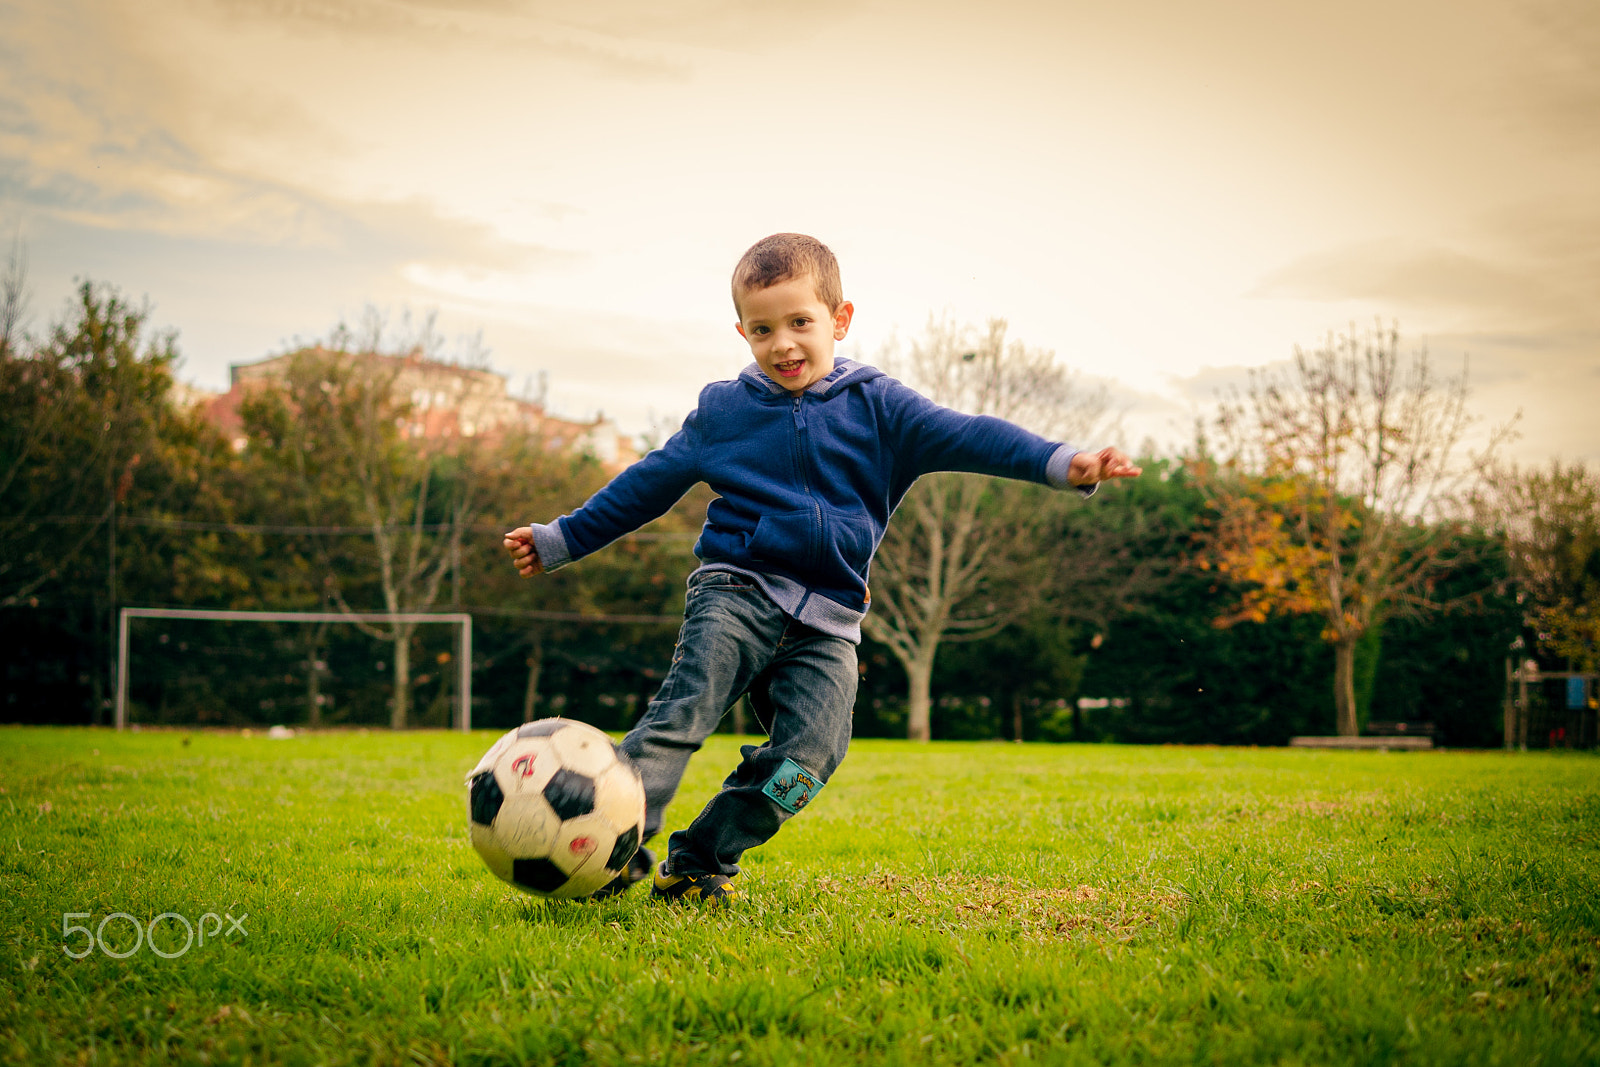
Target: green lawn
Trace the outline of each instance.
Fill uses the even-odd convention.
[[[650,904],[642,888],[605,905],[530,900],[494,879],[467,844],[464,775],[494,736],[326,734],[281,741],[221,733],[0,729],[0,1062],[366,1063],[1600,1063],[1600,761],[1584,754],[1378,753],[863,741],[807,811],[747,862],[744,898],[721,913]],[[195,923],[208,912],[206,944],[167,959],[145,944],[120,960],[62,925],[99,926],[112,912]],[[718,737],[695,761],[667,825],[683,825],[737,758],[733,738]],[[135,946],[133,925],[121,917],[103,927],[113,952]],[[179,921],[164,919],[153,947],[175,954],[186,941]]]

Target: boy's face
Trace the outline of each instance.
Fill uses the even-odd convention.
[[[769,377],[796,395],[833,371],[835,342],[846,338],[854,307],[848,300],[831,310],[818,297],[814,280],[808,276],[796,276],[763,289],[743,292],[737,303],[741,317],[735,328],[746,339],[759,366]]]

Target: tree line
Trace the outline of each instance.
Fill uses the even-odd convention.
[[[1094,497],[969,475],[922,478],[895,515],[875,563],[856,720],[858,734],[934,738],[1276,743],[1301,733],[1356,732],[1378,718],[1432,723],[1452,745],[1495,743],[1508,656],[1573,670],[1596,670],[1600,563],[1596,475],[1580,464],[1523,472],[1469,449],[1465,377],[1441,376],[1390,327],[1335,336],[1223,402],[1183,456],[1147,456],[1144,478],[1100,487]],[[528,431],[429,438],[407,434],[411,402],[393,389],[392,348],[346,331],[294,353],[282,378],[250,393],[236,441],[173,398],[178,339],[110,286],[82,283],[69,310],[37,337],[26,329],[25,290],[15,260],[0,295],[0,625],[7,643],[5,718],[19,722],[107,722],[117,609],[124,606],[376,612],[469,611],[475,619],[474,722],[494,727],[558,713],[621,729],[643,712],[667,665],[708,490],[696,489],[656,523],[575,566],[528,583],[517,578],[498,547],[502,530],[572,510],[606,480],[594,455],[551,448]],[[136,629],[129,683],[135,721],[151,723],[445,726],[455,683],[448,634],[409,624],[233,624],[143,620]],[[937,401],[1074,441],[1102,439],[1112,423],[1109,401],[1042,351],[1009,339],[1003,321],[971,327],[937,320],[880,361]]]

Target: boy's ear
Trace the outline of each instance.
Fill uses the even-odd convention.
[[[747,336],[741,321],[736,321],[735,328],[741,337],[748,340]]]
[[[843,301],[834,312],[834,340],[843,340],[847,335],[853,316],[853,304],[849,301]]]

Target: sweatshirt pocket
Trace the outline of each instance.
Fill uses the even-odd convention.
[[[828,542],[845,567],[857,573],[864,573],[877,548],[874,526],[866,518],[847,513],[829,511],[827,515],[828,521]]]
[[[817,512],[812,508],[762,515],[748,545],[751,559],[785,565],[792,570],[816,564],[819,535]]]

